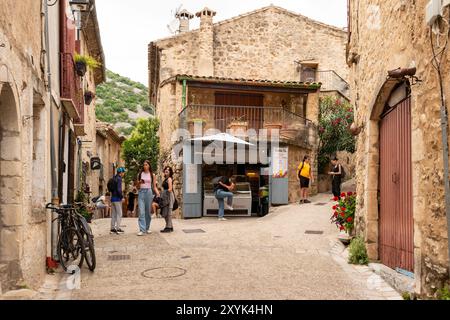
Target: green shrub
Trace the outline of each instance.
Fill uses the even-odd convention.
[[[364,241],[361,237],[355,237],[351,242],[349,248],[349,264],[367,265],[369,261],[368,258],[367,252]]]
[[[439,300],[450,300],[450,285],[448,285],[443,288],[439,290],[438,289],[437,295]]]

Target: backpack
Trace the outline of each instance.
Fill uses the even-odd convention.
[[[115,175],[114,177],[109,180],[107,184],[107,188],[110,193],[112,193],[116,191],[117,189],[117,180]]]
[[[298,177],[300,180],[301,176],[301,173],[304,167],[305,163],[304,161],[302,164],[302,166],[298,172]]]
[[[214,191],[218,191],[217,190],[220,186],[219,182],[221,181],[223,177],[217,177],[213,179],[211,180],[213,181],[211,181],[213,185]]]
[[[341,165],[340,164],[341,170],[341,178],[343,181],[346,177],[346,173],[343,166]]]

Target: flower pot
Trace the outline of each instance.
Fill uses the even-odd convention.
[[[90,105],[92,102],[95,96],[93,92],[87,91],[89,92],[85,92],[84,97],[85,103],[86,105]]]
[[[232,121],[227,127],[229,130],[231,134],[241,136],[246,136],[246,132],[248,129],[248,122],[246,121]]]
[[[270,137],[274,134],[277,129],[279,135],[281,128],[282,130],[282,124],[277,122],[266,122],[268,123],[264,123],[264,129],[268,130],[267,131],[268,137]]]
[[[280,132],[280,136],[288,140],[294,140],[296,139],[298,134],[298,130],[294,129],[282,129]]]
[[[86,74],[87,70],[87,66],[84,62],[78,61],[79,62],[75,62],[75,66],[76,72],[78,76],[82,77]]]

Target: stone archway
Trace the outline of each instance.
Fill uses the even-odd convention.
[[[23,187],[21,153],[20,118],[18,104],[13,88],[7,80],[2,76],[0,80],[0,190],[0,283],[2,291],[8,290],[14,287],[15,282],[21,278],[20,260],[22,248],[22,227],[23,223],[22,212]],[[0,72],[0,75],[5,75],[5,72]]]

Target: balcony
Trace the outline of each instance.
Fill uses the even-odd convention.
[[[83,92],[81,86],[81,82],[75,71],[73,56],[69,53],[61,53],[61,101],[63,104],[69,115],[74,121],[77,136],[84,136],[84,107]]]
[[[325,71],[317,71],[317,81],[322,83],[321,91],[326,92],[334,91],[339,93],[343,96],[348,99],[350,96],[350,87],[348,83],[333,70],[329,70]]]
[[[253,128],[259,136],[261,129],[266,129],[269,139],[273,129],[279,129],[280,142],[310,148],[316,145],[317,141],[317,129],[313,122],[301,116],[280,107],[260,107],[238,106],[206,105],[188,105],[179,115],[179,122],[180,128],[187,129],[193,135],[199,133],[194,131],[194,127],[196,123],[201,123],[203,127],[196,126],[203,129],[201,133],[205,134],[207,130],[215,129],[221,132],[229,131],[232,134],[244,139],[249,138],[244,132]]]

